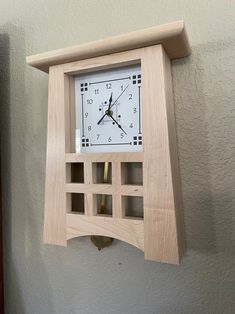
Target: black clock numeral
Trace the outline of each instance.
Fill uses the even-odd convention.
[[[95,94],[99,94],[99,89],[95,89]]]
[[[97,134],[97,140],[100,138],[100,134]]]
[[[133,108],[133,113],[137,113],[137,108]]]
[[[90,126],[88,126],[88,131],[91,131],[92,127]]]
[[[124,89],[124,86],[122,84],[121,86],[121,91],[125,90]]]
[[[87,99],[87,104],[92,104],[93,103],[93,99]]]
[[[89,117],[88,116],[88,112],[85,112],[85,118]]]
[[[108,142],[112,142],[112,138],[110,136],[108,139]]]
[[[111,89],[112,87],[112,83],[107,83],[106,86],[107,89]]]
[[[121,140],[123,137],[124,139],[124,134],[122,132],[120,135]]]
[[[129,94],[129,100],[132,100],[133,98],[133,94]]]
[[[131,128],[133,128],[134,127],[132,122],[129,126]]]

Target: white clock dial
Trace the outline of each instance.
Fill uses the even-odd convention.
[[[78,75],[75,78],[75,93],[76,115],[76,152],[134,152],[142,151],[142,134],[141,111],[141,69],[140,65],[135,65],[122,68],[117,68],[110,70],[102,71],[98,71],[86,74]]]

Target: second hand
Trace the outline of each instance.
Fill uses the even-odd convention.
[[[126,90],[129,86],[129,83],[122,92],[113,103],[110,107],[109,109],[113,107],[118,100]]]

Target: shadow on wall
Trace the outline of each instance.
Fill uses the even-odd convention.
[[[34,303],[33,299],[36,298],[39,305],[39,300],[43,295],[37,287],[37,282],[41,282],[40,286],[45,288],[49,295],[46,300],[41,300],[42,303],[48,302],[47,306],[51,313],[54,314],[54,306],[51,302],[50,292],[51,290],[47,272],[43,264],[40,247],[40,238],[38,234],[38,228],[35,217],[34,202],[35,201],[32,197],[32,183],[28,181],[27,170],[30,153],[28,149],[28,134],[32,132],[27,121],[29,114],[26,104],[25,85],[25,54],[24,31],[10,24],[7,24],[0,27],[0,107],[1,139],[2,169],[3,203],[3,226],[4,248],[4,278],[5,300],[5,308],[7,313],[25,313],[26,311],[23,300],[31,299],[29,303]],[[37,185],[33,188],[37,190]]]
[[[231,223],[234,218],[233,209],[233,203],[234,197],[231,188],[234,184],[228,176],[224,179],[223,162],[227,159],[226,152],[229,143],[225,141],[228,134],[223,134],[226,125],[222,116],[226,99],[221,100],[219,96],[221,91],[219,86],[227,86],[227,72],[223,75],[226,70],[224,63],[218,60],[222,48],[223,52],[227,49],[228,53],[232,51],[230,42],[228,46],[215,43],[208,43],[202,46],[193,47],[192,54],[189,58],[180,59],[173,62],[174,101],[175,99],[178,145],[181,175],[186,233],[187,248],[207,255],[220,253],[224,253],[230,257],[235,255],[231,242],[234,227]],[[176,71],[179,66],[181,71]],[[226,118],[226,124],[230,121]],[[227,249],[230,241],[230,249]]]
[[[3,200],[3,223],[4,253],[3,257],[4,261],[4,280],[5,302],[5,308],[7,308],[8,298],[8,294],[11,288],[12,297],[11,298],[14,302],[19,311],[23,313],[24,311],[20,287],[17,278],[17,273],[14,268],[14,258],[12,255],[12,228],[11,224],[12,218],[12,189],[11,189],[13,177],[12,176],[12,147],[11,142],[12,136],[11,113],[10,79],[10,37],[8,31],[11,27],[8,24],[4,29],[3,33],[0,31],[0,112],[1,134],[1,156]]]
[[[176,109],[177,134],[178,140],[178,149],[180,164],[185,224],[187,249],[191,249],[200,252],[216,254],[216,249],[214,223],[214,213],[212,203],[209,168],[208,149],[208,127],[205,119],[206,111],[203,91],[202,78],[204,70],[200,63],[200,55],[197,55],[197,48],[194,46],[192,55],[187,58],[174,61],[174,68],[180,67],[181,77],[173,76],[175,105]],[[184,77],[181,76],[184,72]]]
[[[0,132],[1,142],[1,170],[2,190],[3,188],[2,194],[3,208],[5,208],[9,202],[9,198],[4,196],[6,191],[5,186],[8,177],[5,169],[3,169],[4,162],[3,153],[3,148],[8,152],[9,148],[4,140],[8,133],[3,131],[10,121],[4,121],[3,116],[3,112],[7,112],[7,104],[9,104],[10,93],[9,92],[9,38],[7,34],[0,35],[0,122],[1,128]],[[2,223],[2,227],[6,226],[6,221],[10,219],[8,211],[4,211]],[[3,246],[4,254],[3,258],[6,262],[5,250],[10,246]],[[3,234],[4,242],[6,243],[7,238]],[[7,279],[5,277],[5,282]],[[3,228],[3,232],[5,231]]]

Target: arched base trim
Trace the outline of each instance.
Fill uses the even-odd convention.
[[[91,216],[91,217],[79,214],[72,214],[68,213],[67,216],[67,240],[77,237],[82,236],[98,235],[110,237],[126,242],[144,251],[144,223],[142,219],[131,219],[127,218],[125,219],[121,219],[103,216]]]

